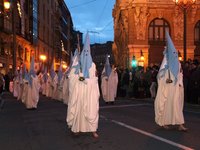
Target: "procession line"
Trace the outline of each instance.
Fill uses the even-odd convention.
[[[155,139],[166,143],[182,149],[185,150],[194,150],[194,149],[183,145],[172,141],[166,139],[161,137],[145,131],[134,127],[126,124],[125,123],[114,120],[110,120],[112,122],[123,127],[127,128],[131,130],[142,134],[150,137]],[[106,120],[108,120],[110,119],[105,118],[107,117],[101,116],[100,117]]]
[[[108,106],[104,106],[98,107],[101,109],[114,108],[120,108],[127,107],[140,106],[146,106],[150,104],[130,104],[128,105],[118,105]]]

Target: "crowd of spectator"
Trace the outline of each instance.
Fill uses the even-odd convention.
[[[122,97],[143,98],[150,98],[154,99],[156,95],[157,87],[157,76],[159,69],[160,65],[155,65],[151,66],[148,66],[144,71],[144,67],[138,67],[130,69],[132,70],[126,69],[121,69],[119,68],[117,69],[119,81],[118,86],[118,97]],[[194,104],[200,104],[200,64],[198,60],[189,60],[184,63],[182,62],[183,75],[184,91],[185,102],[191,103]]]

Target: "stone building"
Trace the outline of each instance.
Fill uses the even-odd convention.
[[[101,73],[103,69],[105,63],[106,57],[107,54],[109,57],[110,64],[114,64],[114,59],[112,51],[112,46],[113,42],[112,41],[108,41],[105,43],[101,44],[99,43],[91,44],[91,52],[92,58],[94,62],[96,65],[96,67],[98,71],[99,72]]]
[[[30,60],[33,55],[35,59],[36,69],[40,68],[42,62],[40,59],[40,55],[46,55],[47,59],[45,63],[49,68],[52,63],[59,63],[61,59],[67,63],[69,63],[69,55],[73,48],[72,42],[73,40],[71,34],[73,34],[73,25],[70,13],[64,1],[65,0],[18,0],[12,1],[10,10],[6,10],[4,7],[4,0],[0,0],[0,70],[5,73],[12,70],[13,72],[17,68],[23,63],[25,63],[28,69],[30,66]]]
[[[198,0],[191,7],[187,9],[186,16],[186,27],[184,24],[184,14],[182,9],[172,0],[116,0],[113,11],[114,27],[114,39],[113,50],[115,57],[116,63],[123,67],[130,67],[133,56],[135,56],[137,61],[141,61],[141,51],[144,56],[144,66],[155,64],[160,64],[162,60],[163,56],[163,52],[165,44],[165,31],[167,30],[171,36],[176,48],[180,53],[183,58],[184,47],[183,49],[184,26],[186,29],[187,59],[193,59],[195,58],[200,59],[200,1]]]

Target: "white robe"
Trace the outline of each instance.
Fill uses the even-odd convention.
[[[44,77],[44,73],[43,76],[41,78],[41,84],[42,94],[46,96],[47,92],[47,80],[46,83],[43,77]],[[47,78],[48,78],[48,77],[47,76]]]
[[[110,75],[108,79],[106,76],[102,76],[102,80],[101,87],[103,98],[105,102],[113,102],[115,100],[117,93],[118,77],[118,75],[116,71],[112,70],[111,74]]]
[[[57,99],[57,94],[58,96],[57,92],[58,84],[58,78],[57,73],[54,78],[53,78],[51,83],[52,93],[52,99]]]
[[[90,77],[91,78],[86,79],[83,81],[79,81],[79,79],[73,80],[74,86],[72,90],[70,92],[70,97],[68,105],[68,112],[66,120],[69,127],[71,128],[72,132],[96,132],[97,128],[98,128],[99,112],[99,96],[98,78],[95,76],[96,68],[95,64],[93,62],[92,66],[89,71]],[[72,76],[71,75],[70,80],[74,77]]]
[[[64,79],[64,75],[61,80],[59,81],[61,82],[57,81],[58,83],[57,84],[56,91],[55,95],[56,95],[55,99],[61,101],[63,101],[63,87]]]
[[[50,76],[48,76],[46,84],[46,96],[48,97],[52,97],[53,91],[53,89],[51,85],[52,85],[52,80]]]
[[[37,106],[39,99],[39,94],[40,84],[37,76],[35,77],[31,76],[32,80],[32,86],[27,82],[29,81],[25,81],[24,89],[24,93],[22,97],[23,97],[22,102],[24,102],[25,105],[27,109],[36,108],[37,108]]]
[[[69,96],[69,78],[64,77],[63,90],[63,103],[67,105],[68,104]]]
[[[22,97],[22,101],[25,105],[25,102],[27,98],[29,93],[28,92],[29,84],[27,80],[23,79],[23,90]]]
[[[12,94],[13,92],[13,87],[14,89],[13,81],[10,81],[9,86],[9,90]]]
[[[166,71],[165,76],[159,79],[158,77],[158,89],[155,101],[155,120],[157,124],[161,126],[168,125],[177,125],[184,124],[183,108],[184,100],[184,94],[183,81],[183,77],[182,73],[179,72],[178,76],[176,77],[178,78],[176,84],[174,84],[174,77],[171,72],[170,74],[173,81],[172,83],[166,83],[166,79],[168,79],[168,71]]]

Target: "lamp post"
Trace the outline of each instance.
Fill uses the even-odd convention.
[[[187,45],[186,41],[187,42],[186,38],[187,34],[186,36],[187,32],[187,26],[186,22],[187,24],[187,19],[186,14],[187,16],[187,11],[194,3],[195,5],[196,0],[173,0],[177,6],[182,9],[184,16],[184,28],[183,35],[184,33],[183,38],[183,52],[184,62],[186,62],[187,58]]]
[[[14,5],[14,1],[10,0],[11,1],[7,0],[4,0],[4,9],[7,11],[11,10],[9,11],[11,11],[12,27],[12,35],[13,33],[12,37],[13,41],[12,42],[12,46],[13,52],[12,50],[13,56],[13,64],[12,68],[13,70],[13,74],[15,73],[16,67],[16,35],[15,20],[15,14],[14,10],[15,12]]]

